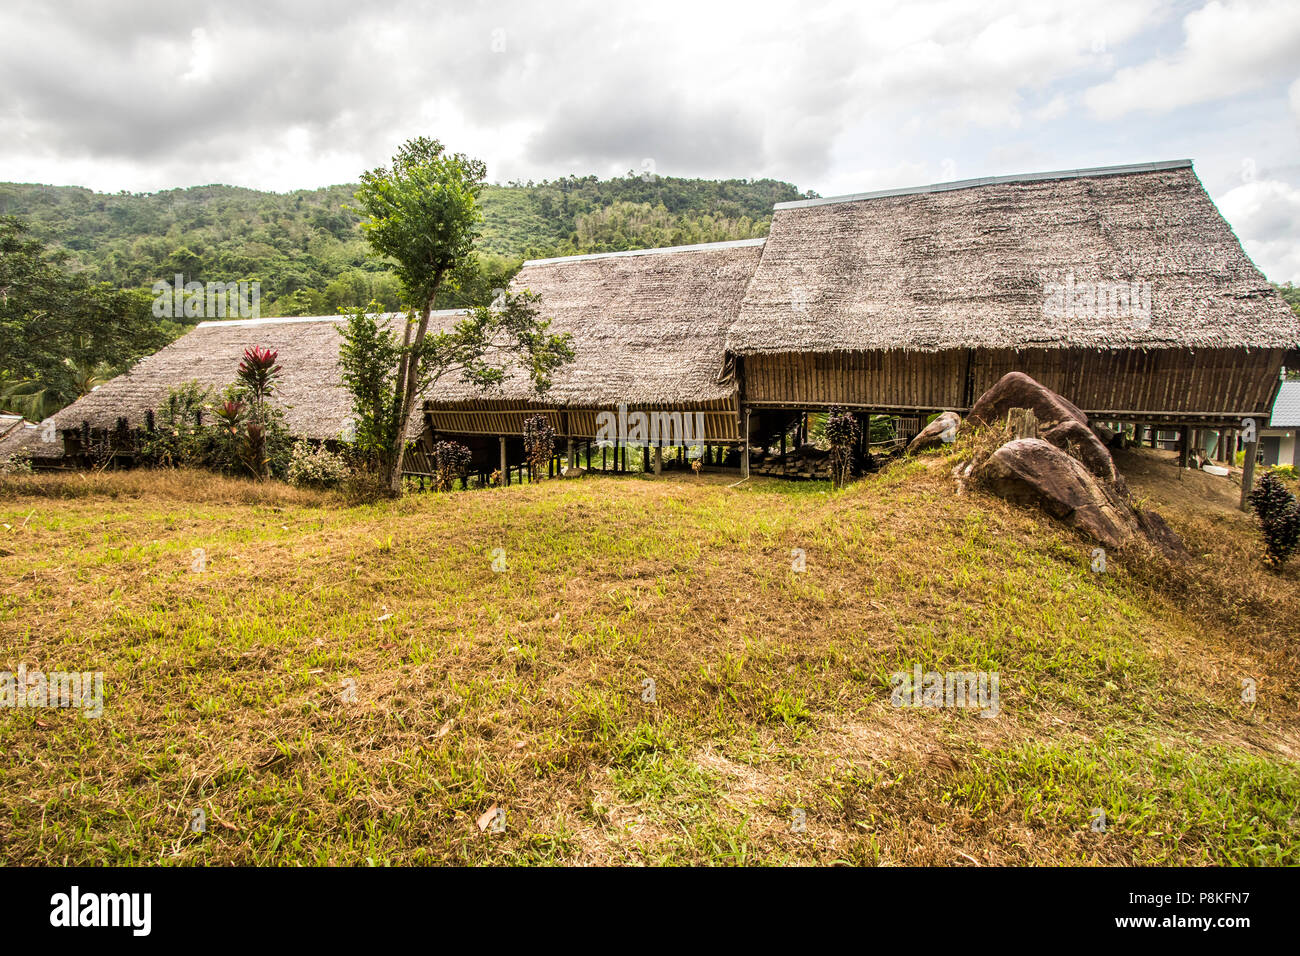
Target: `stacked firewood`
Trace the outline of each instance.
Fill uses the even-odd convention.
[[[829,451],[822,450],[813,445],[807,444],[788,452],[785,456],[756,450],[751,450],[751,474],[829,480],[831,473]]]

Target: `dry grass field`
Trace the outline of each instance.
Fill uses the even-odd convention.
[[[103,671],[103,716],[51,709],[0,709],[0,863],[114,864],[1300,864],[1300,567],[1267,573],[1252,521],[1230,507],[1233,490],[1141,451],[1119,459],[1134,486],[1184,537],[1194,556],[1179,566],[1142,550],[1110,555],[1105,574],[1090,569],[1091,545],[1048,520],[979,494],[956,495],[944,455],[921,456],[832,495],[826,485],[704,477],[599,477],[350,507],[337,497],[176,472],[18,477],[0,482],[0,669]],[[891,706],[891,673],[924,670],[999,672],[1000,714]],[[501,833],[477,822],[495,806],[504,812]],[[1256,681],[1256,700],[1242,700],[1245,678]]]

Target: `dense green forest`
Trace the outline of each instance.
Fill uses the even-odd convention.
[[[391,309],[398,306],[396,283],[369,253],[352,206],[355,185],[344,185],[280,194],[228,186],[205,186],[143,194],[103,194],[82,188],[0,183],[0,214],[19,217],[30,225],[32,235],[68,252],[67,268],[119,287],[147,289],[155,282],[182,274],[188,282],[259,280],[263,315],[332,314],[342,307],[378,300]],[[765,236],[774,203],[801,197],[794,185],[773,181],[710,181],[631,175],[613,180],[571,177],[554,181],[486,186],[482,199],[484,220],[477,265],[448,286],[444,306],[479,303],[507,279],[525,258]]]

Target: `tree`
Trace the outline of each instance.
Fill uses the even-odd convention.
[[[539,317],[539,296],[529,292],[506,292],[492,305],[471,307],[466,317],[425,337],[418,347],[399,340],[392,326],[400,323],[410,330],[410,318],[393,320],[366,308],[347,310],[340,356],[343,382],[353,400],[351,441],[361,469],[377,472],[390,493],[401,492],[401,451],[405,450],[412,406],[399,401],[403,357],[409,357],[409,368],[417,369],[412,394],[421,395],[441,381],[463,381],[485,391],[500,385],[510,373],[525,374],[538,395],[548,390],[552,372],[573,358],[569,335],[549,334],[549,322]]]
[[[141,292],[117,289],[65,271],[66,256],[30,237],[27,225],[12,217],[0,217],[0,378],[4,383],[0,406],[40,413],[39,418],[73,401],[107,375],[164,346],[174,335],[176,327],[153,319],[149,295]]]
[[[380,167],[363,174],[356,197],[366,217],[360,225],[375,254],[385,258],[396,276],[409,311],[404,322],[387,419],[391,422],[392,444],[385,458],[388,493],[400,495],[408,428],[416,399],[428,385],[455,368],[484,387],[502,381],[484,355],[492,350],[494,359],[520,358],[535,386],[549,381],[549,373],[566,359],[567,343],[547,334],[532,302],[513,301],[516,307],[497,310],[480,306],[453,331],[428,336],[434,302],[445,280],[470,259],[481,218],[479,199],[487,169],[481,161],[459,153],[447,153],[441,142],[420,136],[402,145],[389,168]]]

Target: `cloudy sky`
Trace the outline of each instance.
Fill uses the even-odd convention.
[[[209,3],[8,0],[0,9],[0,180],[144,191],[217,182],[280,190],[355,181],[360,171],[385,162],[404,138],[425,133],[487,161],[492,181],[649,170],[668,175],[783,179],[827,195],[982,176],[1190,157],[1207,188],[1269,279],[1300,283],[1300,0],[924,0],[794,4],[686,2],[400,2],[237,0]]]

